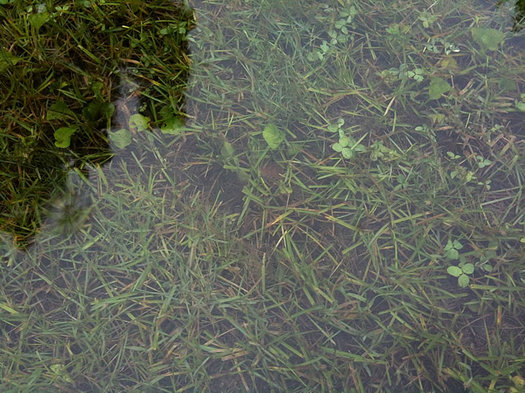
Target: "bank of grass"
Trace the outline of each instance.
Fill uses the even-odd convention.
[[[148,111],[155,120],[162,107],[177,115],[183,103],[183,91],[186,84],[188,64],[184,38],[192,23],[191,13],[182,4],[166,0],[156,0],[147,2],[137,1],[42,1],[4,1],[0,6],[0,16],[3,26],[0,36],[0,88],[2,92],[0,114],[0,158],[3,174],[0,185],[1,211],[0,227],[16,236],[19,244],[30,242],[39,225],[42,201],[51,198],[53,189],[64,182],[62,167],[69,162],[102,164],[111,157],[107,135],[115,109],[113,102],[119,93],[125,101],[129,93],[121,84],[130,70],[134,77],[134,83],[141,88],[143,96],[148,98]],[[59,139],[60,131],[75,130],[70,140]],[[117,117],[124,117],[122,108],[118,108]]]
[[[466,1],[426,2],[318,2],[269,1],[227,2],[202,1],[194,4],[197,22],[188,38],[192,64],[186,102],[186,126],[179,136],[164,135],[157,129],[133,135],[133,143],[103,166],[90,162],[63,180],[65,193],[53,203],[34,245],[21,253],[5,237],[0,291],[1,323],[1,390],[7,392],[452,392],[524,392],[525,370],[525,226],[523,189],[524,113],[519,110],[525,81],[524,33],[512,32],[508,11]],[[505,39],[492,51],[473,39],[473,27],[505,31]],[[272,123],[285,137],[276,150],[269,148],[262,131]],[[340,139],[339,130],[352,139],[353,157],[345,158],[332,147]],[[473,264],[465,288],[447,271],[448,267]],[[140,97],[144,113],[152,117],[151,100],[163,106],[164,100],[147,92]],[[438,99],[429,99],[430,85],[442,82],[450,87]],[[149,67],[164,92],[172,88],[169,81],[156,78],[157,67]],[[90,7],[75,16],[87,17]]]

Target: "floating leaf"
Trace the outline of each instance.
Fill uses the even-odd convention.
[[[55,142],[55,146],[62,148],[66,148],[70,146],[71,137],[74,133],[76,130],[76,128],[70,127],[64,127],[57,129],[54,133]]]
[[[451,87],[447,81],[441,78],[436,77],[432,77],[431,80],[429,88],[429,98],[432,99],[437,99],[441,97],[441,95],[447,92],[451,89]]]
[[[273,124],[269,124],[264,128],[263,133],[263,137],[268,145],[271,149],[277,149],[282,142],[283,142],[285,138],[284,133],[280,130]]]
[[[504,39],[504,33],[498,30],[490,28],[472,28],[471,31],[474,41],[484,49],[493,50],[497,50],[498,46]]]
[[[182,118],[178,117],[172,117],[168,119],[167,119],[164,124],[161,128],[161,131],[166,134],[175,135],[180,135],[182,132],[184,128],[184,121]]]
[[[458,277],[458,283],[460,287],[464,288],[468,286],[469,284],[469,278],[467,275],[463,274]]]
[[[111,142],[115,147],[119,149],[123,149],[131,144],[131,133],[129,130],[125,129],[121,129],[110,133],[109,136]]]
[[[459,277],[463,272],[462,269],[456,266],[449,266],[447,269],[447,273],[455,277]]]
[[[139,131],[139,132],[147,130],[149,126],[150,119],[140,114],[134,114],[130,116],[129,123],[129,128],[132,130]]]
[[[46,117],[46,121],[57,120],[64,120],[72,118],[75,118],[75,113],[69,109],[67,105],[62,101],[57,101],[50,106],[47,112]]]
[[[47,12],[43,12],[39,13],[33,14],[29,16],[29,22],[37,31],[51,18],[49,13]]]

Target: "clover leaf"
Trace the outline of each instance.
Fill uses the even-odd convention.
[[[66,148],[70,146],[71,138],[71,136],[75,133],[76,129],[77,128],[71,127],[64,127],[57,129],[54,133],[55,142],[55,146],[62,148]]]
[[[283,132],[274,125],[275,124],[270,123],[264,128],[263,133],[263,137],[269,147],[273,150],[277,149],[281,143],[285,140],[285,136]]]

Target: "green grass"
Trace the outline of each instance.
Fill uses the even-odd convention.
[[[515,28],[510,1],[497,7],[470,1],[349,1],[314,2],[297,0],[231,1],[202,0],[194,5],[195,27],[187,34],[161,34],[160,29],[193,19],[164,2],[71,2],[67,17],[46,22],[40,35],[33,35],[24,5],[0,5],[0,14],[11,26],[0,34],[1,47],[24,60],[0,72],[2,150],[2,204],[3,233],[0,284],[0,385],[2,392],[465,392],[525,392],[525,219],[524,200],[525,114],[520,108],[525,99],[524,31]],[[140,99],[124,101],[128,110],[151,118],[151,131],[131,133],[131,146],[114,150],[108,161],[106,128],[128,126],[118,103],[129,94]],[[68,149],[54,149],[52,132],[72,118],[47,119],[50,102],[65,101],[86,133]],[[98,98],[105,103],[116,102],[117,113],[91,125],[81,112],[86,104]],[[20,168],[22,158],[44,159],[48,153],[58,161],[45,177]],[[505,32],[494,51],[474,36],[478,27]],[[363,145],[348,160],[332,146],[346,135]],[[167,114],[186,117],[185,126],[174,136],[160,131]],[[475,267],[465,288],[446,269],[469,262]],[[269,148],[262,131],[271,124],[285,137],[276,149]],[[110,28],[87,37],[77,32],[80,21]],[[84,80],[104,81],[100,98]],[[45,136],[43,146],[30,138],[36,129]],[[68,171],[58,169],[73,158],[79,162]],[[102,147],[89,144],[90,137],[100,138]],[[59,33],[71,37],[65,44],[57,40]],[[64,55],[52,60],[58,45]],[[22,251],[24,237],[34,241]],[[29,169],[38,161],[26,160]]]

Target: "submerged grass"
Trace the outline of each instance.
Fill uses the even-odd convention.
[[[471,1],[414,2],[265,0],[221,2],[209,0],[194,3],[196,23],[185,44],[173,42],[191,55],[191,71],[183,108],[184,63],[174,67],[157,46],[167,38],[158,23],[179,26],[166,12],[156,20],[142,9],[145,3],[96,1],[70,4],[72,20],[104,20],[112,26],[108,41],[127,56],[90,47],[105,40],[98,32],[79,46],[108,57],[107,69],[82,50],[71,58],[91,64],[84,76],[116,72],[130,58],[141,106],[134,109],[161,125],[164,106],[188,119],[178,135],[167,135],[156,129],[132,133],[132,143],[103,166],[72,151],[82,164],[64,174],[33,245],[22,253],[3,236],[0,295],[0,385],[2,392],[46,391],[117,392],[524,392],[525,292],[524,133],[525,37],[512,22],[510,1],[498,7]],[[20,165],[10,146],[22,146],[22,130],[37,129],[48,107],[28,97],[30,91],[2,76],[2,89],[15,101],[3,102],[2,138],[8,141],[1,159]],[[29,40],[26,9],[10,4],[0,7],[11,27],[1,39]],[[84,100],[80,80],[76,95],[48,87],[54,102],[59,91],[74,113],[81,113]],[[27,200],[11,169],[2,170],[3,189],[13,188],[20,195],[6,200]],[[271,150],[262,132],[271,123],[280,145]],[[9,71],[28,75],[31,61],[10,65]],[[495,44],[475,35],[485,32],[495,36],[504,31],[504,38]],[[136,24],[130,37],[120,18],[123,12]],[[460,266],[469,282],[449,274],[450,266]],[[49,53],[58,45],[52,36],[42,35]],[[112,85],[104,85],[106,102],[116,101]],[[348,140],[346,157],[333,145]],[[37,53],[39,46],[28,41],[25,53]],[[61,52],[79,48],[69,40]],[[79,33],[64,24],[67,34],[79,38]],[[3,57],[23,55],[10,48]]]

